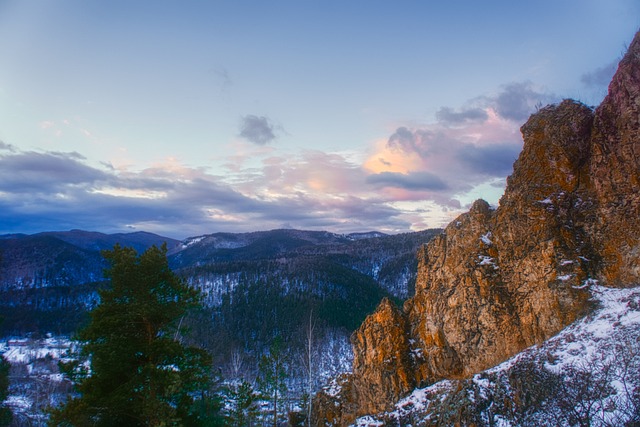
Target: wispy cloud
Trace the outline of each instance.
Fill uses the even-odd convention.
[[[211,70],[220,87],[220,92],[223,93],[227,91],[233,84],[233,81],[228,70],[222,66],[217,67]]]
[[[51,120],[44,120],[46,121],[42,121],[39,123],[39,127],[42,129],[47,129],[51,128],[55,126],[55,122]]]
[[[437,120],[441,123],[446,124],[458,125],[465,124],[469,122],[485,122],[488,118],[487,112],[481,108],[467,108],[457,111],[449,107],[443,107],[437,111],[436,116]]]

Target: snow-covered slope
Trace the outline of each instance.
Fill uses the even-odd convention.
[[[591,289],[595,308],[592,313],[566,328],[556,336],[540,345],[531,347],[506,362],[466,380],[446,380],[415,391],[397,403],[392,411],[374,416],[361,417],[356,421],[355,426],[395,426],[452,425],[456,423],[506,427],[528,425],[545,426],[568,425],[612,426],[639,425],[640,421],[640,288],[616,289],[594,286]]]

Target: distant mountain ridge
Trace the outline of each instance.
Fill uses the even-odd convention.
[[[170,266],[190,283],[203,290],[209,304],[216,305],[239,284],[259,281],[273,283],[285,280],[303,287],[317,287],[329,277],[333,277],[331,286],[341,288],[363,280],[378,299],[386,295],[405,299],[413,289],[417,262],[415,256],[418,248],[436,234],[438,230],[392,235],[377,232],[357,233],[344,235],[321,231],[282,229],[247,233],[217,233],[189,238],[182,241],[144,232],[108,234],[81,230],[44,232],[31,235],[21,234],[0,235],[0,306],[11,306],[16,315],[22,305],[27,312],[37,306],[49,310],[59,310],[61,317],[73,311],[84,311],[97,301],[96,291],[103,281],[103,271],[107,266],[100,252],[115,245],[130,246],[140,253],[152,246],[167,243]],[[31,326],[27,315],[21,314],[21,330],[28,331]],[[308,271],[319,268],[327,271],[310,276]],[[5,329],[10,327],[11,313],[8,313]],[[326,272],[343,269],[339,276]],[[344,290],[342,294],[347,296],[351,292]]]
[[[50,236],[61,240],[83,249],[94,250],[98,251],[112,248],[117,242],[123,246],[131,246],[139,252],[141,252],[154,245],[160,246],[165,241],[170,249],[179,244],[178,240],[143,231],[128,233],[120,233],[108,234],[92,231],[74,229],[67,231],[52,231],[37,233],[29,235],[25,234],[10,234],[0,235],[0,240],[7,240],[36,238],[40,236]]]
[[[165,242],[172,247],[178,244],[176,240],[149,233],[140,232],[128,234],[107,234],[77,230],[62,232],[44,232],[31,235],[17,234],[0,236],[0,290],[10,288],[23,287],[73,286],[102,280],[102,272],[106,265],[99,251],[110,249],[117,243],[123,246],[130,246],[141,252],[153,245],[160,245]]]
[[[234,257],[252,258],[256,256],[263,258],[306,247],[348,244],[355,241],[389,236],[387,234],[373,231],[371,232],[344,234],[337,234],[326,231],[315,231],[288,229],[275,229],[268,231],[260,231],[244,233],[217,233],[187,238],[168,253],[175,258],[175,263],[182,264],[182,258],[190,258],[189,253],[197,253],[200,258],[207,257],[225,256],[223,251],[241,249]]]
[[[174,266],[180,267],[188,265],[194,258],[217,261],[262,258],[269,258],[304,247],[309,246],[350,243],[352,240],[344,236],[324,231],[311,231],[287,229],[276,229],[276,230],[245,233],[218,233],[190,238],[185,240],[182,244],[170,252]]]

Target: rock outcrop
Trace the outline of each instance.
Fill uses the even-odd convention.
[[[529,346],[546,340],[589,310],[589,286],[597,282],[609,286],[622,287],[640,283],[640,37],[638,33],[620,64],[602,104],[595,110],[571,100],[541,109],[521,127],[524,144],[498,208],[494,210],[483,200],[476,201],[469,212],[460,216],[420,252],[415,296],[407,301],[401,311],[386,299],[352,336],[354,362],[352,375],[343,381],[341,403],[333,403],[332,410],[340,406],[342,413],[329,420],[324,414],[326,395],[320,397],[316,406],[317,425],[344,425],[357,416],[381,411],[414,388],[446,378],[462,378],[495,365]]]
[[[398,396],[410,392],[415,386],[406,319],[403,313],[389,300],[385,298],[375,311],[352,337],[352,348],[358,348],[358,353],[354,354],[353,369],[360,374],[353,378],[353,388],[356,395],[354,401],[358,403],[358,411],[365,413],[373,412]]]

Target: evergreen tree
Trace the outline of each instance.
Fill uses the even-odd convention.
[[[116,245],[113,250],[102,253],[110,264],[105,276],[112,282],[109,288],[100,292],[101,302],[90,314],[90,323],[76,336],[81,345],[80,360],[88,360],[89,367],[79,361],[66,366],[66,371],[76,384],[79,395],[61,408],[52,412],[51,425],[139,426],[161,426],[198,424],[203,419],[198,414],[212,396],[206,389],[210,378],[210,358],[203,350],[182,344],[180,324],[187,311],[199,305],[199,294],[189,287],[170,270],[166,256],[166,244],[159,248],[154,246],[139,256],[134,249]]]
[[[12,414],[9,408],[7,408],[2,404],[8,396],[9,382],[9,373],[10,365],[8,361],[2,356],[0,356],[0,426],[7,426],[11,424],[12,418]],[[0,323],[2,322],[2,318],[0,318]]]
[[[286,357],[283,347],[282,340],[278,335],[274,340],[269,349],[269,354],[263,355],[259,363],[259,371],[258,384],[259,388],[265,397],[270,400],[272,404],[273,422],[274,427],[278,426],[279,409],[278,404],[284,400],[284,396],[287,390],[286,381],[287,376],[286,371]]]
[[[228,390],[228,394],[227,405],[229,409],[229,425],[236,427],[249,427],[253,426],[259,412],[258,401],[259,397],[254,390],[251,384],[244,380],[240,382],[231,385]]]

